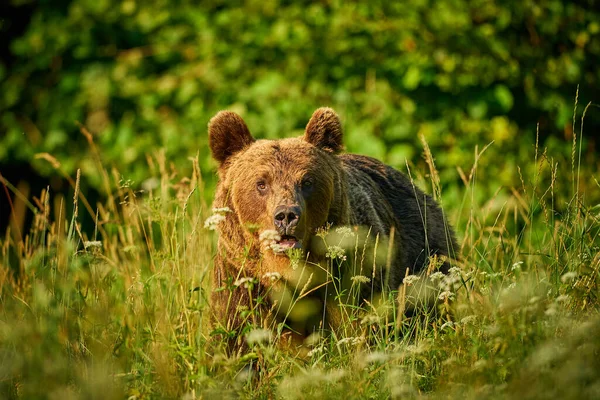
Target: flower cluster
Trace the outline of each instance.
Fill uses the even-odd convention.
[[[102,242],[100,241],[85,241],[84,243],[84,247],[87,251],[88,248],[96,249],[98,249],[102,248]]]
[[[438,299],[444,301],[449,300],[453,300],[454,298],[454,294],[450,291],[444,291],[439,294]]]
[[[361,324],[366,325],[371,325],[378,324],[379,322],[379,317],[376,315],[371,314],[366,316],[361,320]]]
[[[324,350],[324,345],[323,345],[316,347],[310,351],[309,351],[307,355],[309,357],[313,357],[311,356],[316,355],[323,352]]]
[[[225,220],[226,218],[224,214],[232,210],[227,207],[223,207],[219,208],[213,208],[213,214],[206,219],[204,224],[204,228],[211,230],[216,230],[219,224]]]
[[[259,236],[259,241],[262,242],[267,242],[269,245],[270,243],[278,241],[282,238],[276,230],[264,230]]]
[[[284,248],[277,243],[281,240],[280,234],[275,230],[266,230],[261,232],[259,236],[259,240],[263,246],[270,249],[275,253],[281,253],[285,252],[285,248]]]
[[[353,283],[358,284],[364,283],[368,283],[371,281],[370,278],[367,277],[363,275],[356,275],[350,278]]]
[[[287,250],[284,247],[276,243],[271,243],[269,246],[275,254],[276,253],[283,253]]]
[[[317,229],[315,233],[316,236],[324,239],[327,235],[332,225],[331,223],[327,223],[326,225],[318,228]]]
[[[511,267],[511,271],[521,270],[521,266],[523,265],[523,261],[520,261],[513,263]]]
[[[430,280],[435,283],[436,282],[441,281],[445,276],[445,274],[439,271],[432,273],[429,277]]]
[[[355,235],[351,228],[347,226],[344,226],[336,228],[335,232],[343,237],[352,237]]]
[[[238,279],[234,282],[234,286],[238,287],[242,286],[247,289],[252,287],[255,282],[256,284],[256,282],[255,278],[251,277],[243,277]]]
[[[327,250],[326,257],[328,258],[335,259],[339,259],[343,261],[345,261],[347,258],[345,254],[345,250],[342,247],[333,245],[335,246],[329,246]]]
[[[205,220],[204,227],[205,228],[211,230],[216,230],[219,224],[225,220],[226,219],[224,215],[220,214],[213,214]]]
[[[281,279],[281,274],[277,272],[267,272],[261,277],[264,279],[271,280],[269,281],[274,282],[280,279]]]
[[[462,270],[457,267],[451,267],[447,275],[443,275],[439,281],[438,288],[443,292],[447,292],[451,293],[459,288],[462,283],[463,278],[462,277]]]
[[[409,286],[415,283],[420,280],[420,276],[414,275],[408,275],[403,279],[403,283]]]
[[[290,260],[290,267],[293,269],[291,270],[295,270],[300,266],[300,262],[302,261],[303,254],[304,254],[302,249],[287,249],[287,254]]]

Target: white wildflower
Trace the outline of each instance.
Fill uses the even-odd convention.
[[[84,243],[84,247],[87,251],[88,248],[96,249],[98,249],[102,248],[102,242],[100,241],[85,241]]]
[[[561,278],[560,278],[563,283],[567,283],[577,278],[578,274],[576,273],[578,272],[570,271],[561,276]]]
[[[234,286],[239,287],[239,286],[243,286],[245,288],[249,288],[255,283],[255,279],[251,277],[243,277],[238,279],[234,282]]]
[[[272,243],[269,247],[271,248],[274,253],[284,253],[286,250],[286,248],[276,243]]]
[[[416,282],[420,280],[420,276],[414,275],[408,275],[403,279],[403,283],[410,286],[411,285]]]
[[[329,223],[325,226],[317,228],[315,235],[318,237],[325,238],[327,235],[331,226]]]
[[[451,267],[448,272],[449,272],[450,275],[455,276],[460,276],[462,271],[461,270],[460,268],[456,267]]]
[[[443,291],[449,291],[458,289],[462,283],[460,275],[452,274],[450,275],[446,275],[442,278],[438,284],[439,289]]]
[[[452,300],[454,299],[454,295],[452,292],[448,291],[444,291],[439,294],[438,299],[441,300],[445,301],[446,300]]]
[[[281,274],[277,272],[266,272],[262,277],[263,279],[267,279],[273,282],[278,280],[281,279]]]
[[[336,228],[336,233],[340,234],[343,237],[350,237],[354,236],[354,233],[351,228],[346,226],[344,226]]]
[[[430,280],[434,282],[435,282],[444,278],[444,273],[443,273],[439,271],[432,273],[429,277]]]
[[[376,315],[371,315],[373,314],[365,316],[361,321],[361,324],[366,325],[370,325],[377,324],[379,321],[379,317]]]
[[[268,343],[272,340],[272,334],[270,330],[264,329],[254,329],[245,335],[246,342],[251,346],[255,344]]]
[[[367,277],[362,275],[356,275],[352,277],[351,278],[352,282],[357,284],[364,283],[368,283],[370,282],[370,278]]]
[[[522,269],[521,268],[522,263],[523,265],[523,261],[519,261],[512,264],[511,270],[513,271],[518,270]]]
[[[309,351],[307,355],[309,357],[313,357],[311,356],[316,355],[323,352],[324,350],[324,346],[322,345],[323,346],[316,347],[310,351]]]
[[[205,220],[204,227],[210,230],[216,230],[219,223],[223,222],[226,219],[224,215],[220,214],[213,214]]]
[[[281,240],[281,236],[279,234],[276,230],[266,230],[261,233],[259,237],[259,241],[262,242],[266,241],[268,242],[277,241]]]
[[[342,247],[333,245],[335,246],[329,246],[326,255],[327,258],[336,259],[340,259],[345,262],[346,258],[345,251]]]

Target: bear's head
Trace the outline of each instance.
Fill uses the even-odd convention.
[[[255,140],[241,117],[233,112],[221,111],[209,121],[209,144],[213,157],[219,164],[219,181],[215,202],[215,206],[231,208],[220,232],[232,238],[237,235],[245,244],[260,243],[261,234],[270,230],[276,243],[269,248],[283,256],[289,248],[309,249],[311,239],[317,229],[329,223],[338,225],[347,223],[348,215],[345,185],[341,163],[336,154],[342,150],[342,133],[340,121],[336,113],[331,108],[321,108],[315,111],[306,127],[305,134],[301,137],[276,140]]]

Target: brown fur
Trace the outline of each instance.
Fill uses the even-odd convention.
[[[323,287],[317,287],[328,278],[319,275],[324,256],[315,243],[315,230],[329,224],[335,226],[364,226],[370,229],[372,236],[386,237],[393,228],[397,231],[393,245],[395,251],[387,287],[393,290],[399,287],[407,267],[412,271],[422,270],[430,253],[449,255],[454,243],[453,233],[444,226],[441,212],[433,200],[414,187],[404,175],[372,158],[352,155],[337,155],[343,147],[340,121],[333,109],[321,108],[314,112],[303,137],[277,140],[254,140],[242,118],[231,112],[219,112],[209,123],[210,146],[214,157],[219,163],[219,181],[214,202],[214,207],[227,207],[231,210],[219,227],[218,251],[215,260],[213,307],[216,322],[228,330],[234,330],[239,335],[247,319],[240,309],[257,308],[263,312],[254,322],[267,326],[279,318],[274,309],[272,293],[281,293],[289,282],[298,282],[298,272],[291,268],[288,256],[275,253],[259,241],[260,232],[274,228],[275,208],[285,206],[294,206],[301,211],[294,234],[301,242],[313,275],[314,296],[307,298],[319,307],[328,303]],[[230,282],[244,276],[257,278],[259,282],[251,291],[242,287],[232,288]],[[327,305],[326,322],[334,328],[339,317],[335,308]],[[313,325],[287,321],[301,334],[308,334]],[[269,272],[279,272],[284,279],[275,284],[264,275]],[[382,290],[384,279],[379,277],[374,284],[375,290]],[[256,298],[263,302],[257,307]]]

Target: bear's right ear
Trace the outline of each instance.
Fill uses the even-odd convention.
[[[242,118],[236,113],[229,111],[219,111],[210,121],[208,125],[209,135],[209,145],[214,159],[221,165],[231,156],[252,144],[255,140],[250,133],[247,126]]]
[[[315,111],[307,125],[305,131],[304,140],[323,150],[332,153],[339,153],[343,148],[343,137],[340,120],[338,116],[333,109],[326,107],[322,107]]]

